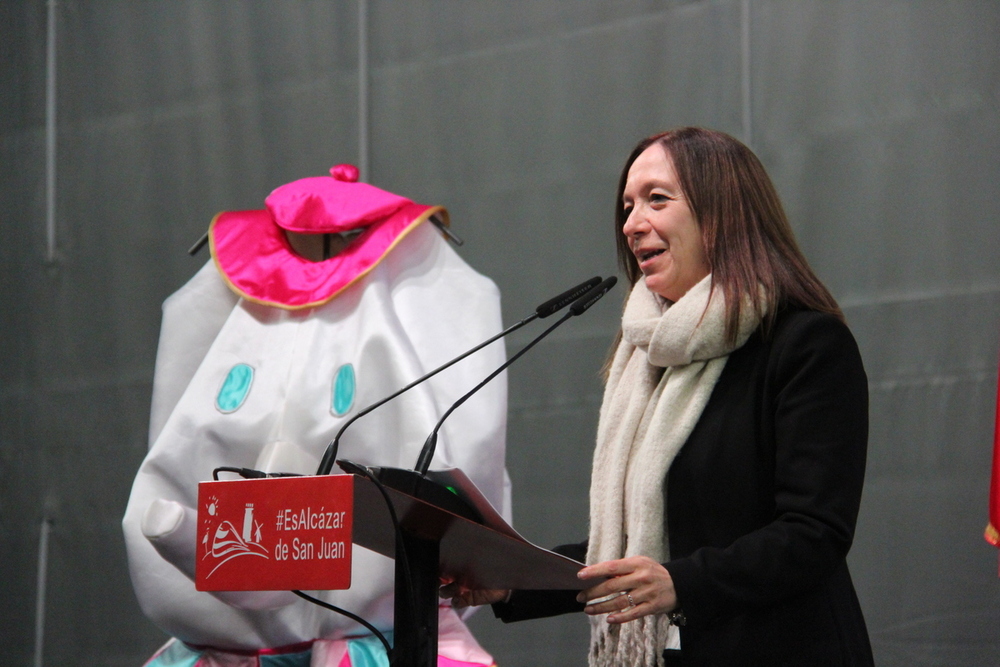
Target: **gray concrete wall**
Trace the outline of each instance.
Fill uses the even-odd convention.
[[[1000,318],[998,203],[1000,5],[990,1],[801,0],[409,2],[369,1],[370,182],[424,202],[448,205],[467,261],[500,284],[506,322],[519,320],[548,295],[589,275],[613,273],[611,218],[616,175],[630,147],[642,136],[685,123],[714,127],[742,137],[758,152],[778,186],[806,255],[844,307],[865,356],[872,389],[872,452],[852,566],[879,665],[993,665],[1000,650],[1000,590],[995,552],[984,540]],[[36,569],[41,521],[51,519],[44,664],[139,665],[165,638],[138,611],[128,580],[119,523],[134,473],[143,457],[160,303],[207,259],[185,255],[219,209],[257,208],[272,187],[358,159],[357,6],[354,2],[112,1],[61,0],[58,14],[57,257],[46,260],[45,157],[46,6],[41,0],[0,4],[0,473],[0,665],[32,665],[35,636]],[[616,325],[618,303],[608,302],[558,332],[510,372],[509,458],[518,530],[541,545],[579,539],[586,531],[586,491],[600,385],[596,374]],[[486,612],[471,623],[501,665],[581,665],[588,629],[582,616],[503,626]]]

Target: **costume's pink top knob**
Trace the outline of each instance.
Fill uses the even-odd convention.
[[[359,171],[357,167],[353,165],[344,163],[335,166],[330,169],[330,173],[333,178],[339,181],[350,182],[357,182],[359,177]]]

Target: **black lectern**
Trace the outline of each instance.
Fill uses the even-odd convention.
[[[414,472],[391,469],[370,469],[381,480],[392,503],[399,521],[402,543],[397,545],[396,533],[386,502],[376,485],[364,475],[355,475],[353,543],[395,559],[394,645],[392,667],[434,667],[437,663],[438,611],[438,588],[441,575],[446,575],[471,587],[506,589],[582,589],[585,585],[575,576],[583,564],[528,543],[504,521],[461,470],[432,471],[422,478]],[[439,495],[442,491],[457,498],[462,504],[456,505]],[[340,466],[349,471],[358,466],[345,462]]]

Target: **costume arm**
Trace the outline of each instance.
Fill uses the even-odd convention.
[[[777,333],[769,359],[760,404],[765,408],[761,438],[766,442],[773,429],[773,481],[764,475],[761,484],[773,483],[773,514],[769,523],[740,537],[724,548],[705,547],[665,564],[673,579],[681,607],[693,623],[767,607],[818,586],[843,562],[851,545],[862,491],[867,445],[868,413],[867,380],[855,341],[846,326],[829,316],[810,312],[793,315],[787,325]],[[771,492],[766,488],[752,491],[758,498]],[[752,445],[752,438],[732,446]]]
[[[153,444],[221,329],[238,302],[238,298],[226,285],[219,275],[213,262],[209,261],[179,290],[165,300],[156,360],[149,432],[149,447]]]

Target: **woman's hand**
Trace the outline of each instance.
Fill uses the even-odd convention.
[[[582,569],[577,576],[584,580],[597,577],[607,577],[606,581],[581,592],[576,599],[581,602],[596,601],[587,605],[584,611],[590,615],[610,613],[606,620],[611,624],[620,624],[652,614],[665,613],[673,610],[679,605],[670,573],[659,563],[645,556],[638,556],[618,560],[602,562]]]
[[[449,582],[439,588],[439,596],[446,599],[450,599],[453,607],[459,609],[471,606],[477,606],[496,603],[507,600],[510,594],[510,590],[478,589],[470,589],[456,582]]]

